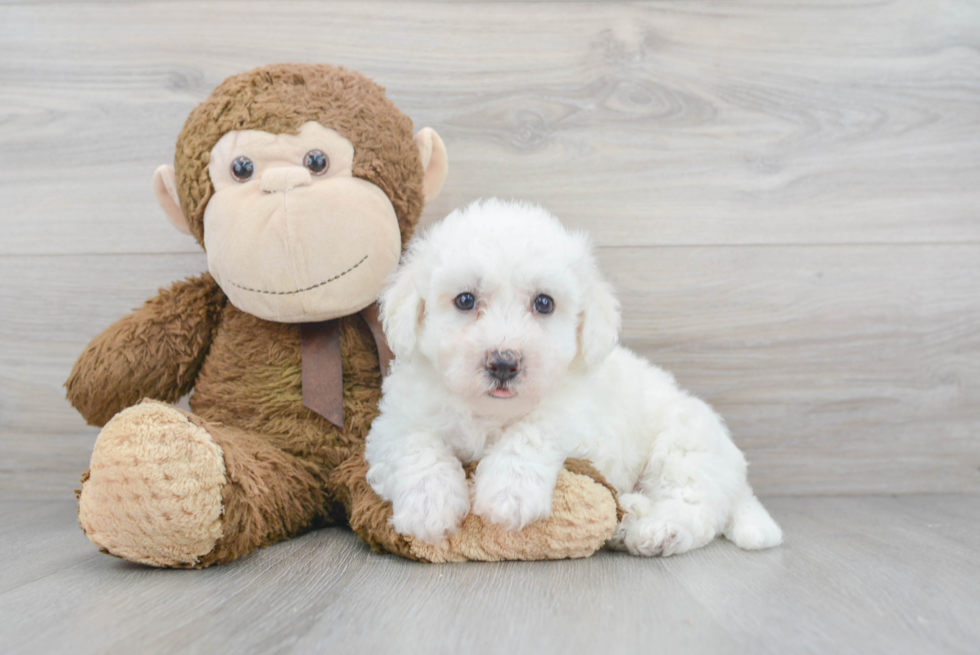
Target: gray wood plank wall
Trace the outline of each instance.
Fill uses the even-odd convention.
[[[264,63],[315,60],[346,65],[374,77],[415,123],[439,130],[450,152],[450,175],[443,194],[425,213],[429,221],[476,197],[496,195],[534,199],[595,236],[603,265],[624,301],[624,342],[675,372],[682,383],[718,406],[752,463],[751,477],[760,494],[980,492],[980,3],[919,1],[567,3],[242,2],[98,2],[0,3],[0,493],[36,498],[65,497],[84,468],[95,434],[66,403],[61,386],[77,354],[96,333],[169,281],[204,269],[205,260],[192,240],[172,230],[155,204],[148,182],[156,165],[172,161],[174,140],[189,110],[226,76]]]

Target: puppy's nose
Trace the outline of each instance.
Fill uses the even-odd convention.
[[[514,378],[520,370],[521,362],[520,354],[509,350],[503,351],[494,351],[489,354],[487,359],[486,368],[490,376],[502,383]]]

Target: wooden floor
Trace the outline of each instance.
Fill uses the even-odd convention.
[[[787,531],[787,544],[771,551],[745,553],[724,540],[684,556],[646,560],[619,553],[601,553],[589,560],[530,563],[426,565],[373,554],[349,532],[329,528],[259,552],[239,562],[202,571],[150,570],[97,553],[76,528],[72,503],[3,502],[0,509],[0,653],[330,653],[492,653],[542,655],[557,653],[696,655],[703,653],[976,654],[980,649],[980,503],[974,495],[909,495],[900,497],[770,498],[766,504]]]

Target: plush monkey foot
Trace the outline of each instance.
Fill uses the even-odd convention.
[[[185,414],[166,404],[148,401],[121,411],[107,423],[97,438],[89,471],[84,478],[79,498],[79,522],[85,534],[96,546],[123,559],[156,567],[185,567],[197,565],[201,557],[213,550],[222,533],[222,489],[227,481],[222,451],[205,429],[191,422]]]
[[[585,462],[570,459],[559,475],[553,498],[553,510],[550,518],[531,524],[518,531],[512,531],[488,522],[473,514],[468,515],[459,530],[442,545],[435,545],[407,538],[412,555],[419,559],[435,562],[565,559],[588,557],[601,548],[613,534],[618,521],[619,509],[615,493],[598,472]]]

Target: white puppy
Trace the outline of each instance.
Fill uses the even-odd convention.
[[[743,548],[766,548],[781,543],[781,531],[756,498],[746,480],[746,462],[719,417],[708,405],[678,388],[672,376],[618,345],[619,304],[597,268],[587,236],[567,231],[558,220],[538,206],[490,199],[454,212],[411,243],[403,265],[380,300],[384,327],[396,359],[384,384],[380,412],[367,437],[368,481],[380,496],[392,502],[395,530],[432,543],[446,538],[470,511],[514,530],[550,515],[555,480],[567,456],[590,459],[617,490],[626,513],[610,545],[638,555],[673,555],[703,546],[721,533]],[[471,500],[462,464],[478,461]]]

